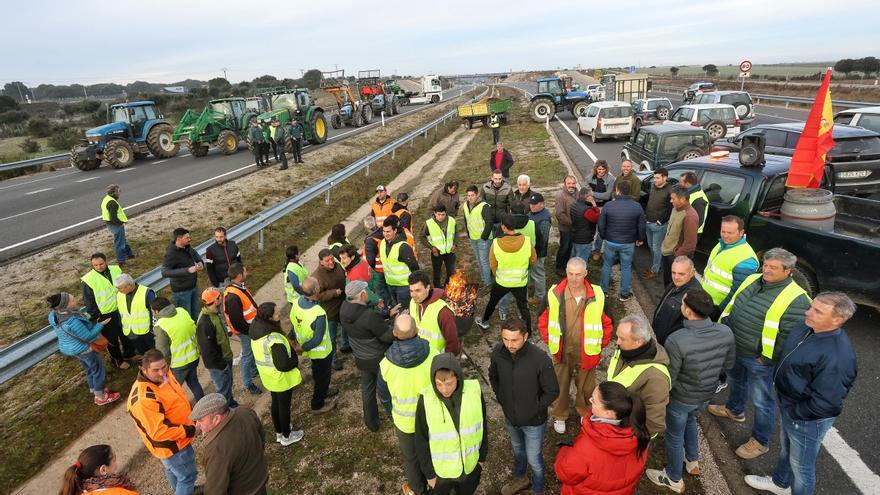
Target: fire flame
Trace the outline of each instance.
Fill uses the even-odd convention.
[[[455,315],[461,317],[471,316],[474,312],[476,306],[477,296],[477,285],[468,283],[467,279],[464,273],[459,269],[450,278],[448,283],[445,288],[445,299]]]

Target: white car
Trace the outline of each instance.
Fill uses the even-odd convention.
[[[604,100],[605,94],[605,89],[603,85],[599,84],[591,84],[586,87],[586,91],[591,100],[595,102],[599,101]]]
[[[710,137],[713,141],[718,139],[735,137],[740,131],[741,122],[734,107],[728,104],[693,104],[680,106],[663,125],[673,125],[703,127],[708,131]]]
[[[835,115],[834,119],[834,123],[843,125],[858,126],[876,132],[880,133],[880,106],[851,109],[842,111]]]
[[[609,137],[613,138],[618,137],[628,138],[632,132],[633,119],[632,121],[633,112],[630,104],[622,101],[604,101],[590,104],[587,108],[585,114],[577,118],[577,129],[579,135],[589,134],[594,144],[600,138]]]

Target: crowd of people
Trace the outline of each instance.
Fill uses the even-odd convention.
[[[161,271],[171,282],[171,300],[137,283],[119,264],[133,255],[125,242],[118,186],[107,191],[108,227],[117,238],[117,265],[95,252],[82,279],[82,304],[67,292],[48,296],[50,325],[56,330],[62,354],[80,359],[96,405],[107,405],[121,396],[105,387],[104,349],[116,368],[139,367],[125,405],[147,449],[160,461],[175,494],[193,494],[197,473],[192,439],[204,434],[204,493],[266,494],[268,472],[260,418],[233,398],[233,368],[239,366],[244,389],[255,396],[269,390],[275,441],[285,447],[301,441],[306,434],[291,414],[294,388],[302,384],[305,361],[311,369],[310,413],[320,415],[334,410],[339,392],[333,377],[351,354],[359,374],[364,427],[373,434],[381,430],[380,404],[391,419],[402,459],[403,494],[474,494],[490,451],[486,401],[478,380],[468,376],[461,365],[460,319],[443,289],[457,268],[462,239],[468,239],[486,306],[474,308],[476,325],[486,332],[498,308],[497,343],[491,352],[488,385],[501,408],[515,463],[501,494],[546,492],[544,453],[549,422],[559,439],[553,470],[565,494],[632,494],[643,477],[678,494],[685,491],[684,473],[700,476],[696,415],[704,410],[725,420],[746,423],[745,407],[750,398],[755,410],[750,439],[734,451],[738,457],[752,459],[768,453],[779,410],[781,451],[773,476],[747,475],[746,484],[773,493],[810,494],[815,486],[815,461],[823,437],[838,415],[857,374],[854,351],[842,327],[856,309],[843,293],[820,293],[813,300],[791,275],[797,256],[781,248],[768,250],[761,261],[748,244],[742,219],[726,215],[702,276],[692,260],[709,209],[696,177],[688,172],[673,187],[664,168],[656,170],[643,208],[640,183],[627,160],[616,178],[601,159],[582,188],[574,176],[565,176],[552,216],[524,173],[511,185],[506,178],[514,160],[499,141],[489,160],[491,177],[483,186],[469,185],[461,199],[458,181],[448,181],[429,198],[427,218],[417,223],[404,192],[392,199],[385,185],[376,187],[362,245],[349,241],[344,224],[335,225],[311,272],[301,263],[299,246],[288,246],[283,274],[287,306],[257,301],[246,284],[248,272],[237,246],[219,226],[204,259],[192,248],[188,230],[174,229]],[[619,301],[630,301],[633,251],[644,243],[651,252],[651,266],[640,275],[647,280],[662,275],[666,288],[650,320],[635,313],[614,322],[607,312],[613,266],[620,264]],[[85,450],[65,475],[62,493],[136,493],[131,481],[118,472],[112,447],[100,444]],[[545,265],[554,218],[560,236],[554,264],[560,281],[547,287]],[[648,454],[662,437],[666,463],[661,469],[646,469]],[[216,392],[206,395],[198,378],[200,357]],[[571,424],[572,393],[579,434],[572,442],[562,439]],[[602,261],[598,285],[588,280],[588,261]],[[600,359],[614,337],[617,345],[604,371]],[[198,273],[206,270],[211,287],[198,292]],[[726,402],[709,405],[724,388],[730,392]],[[420,251],[430,256],[430,270],[421,268]],[[241,342],[241,355],[234,357],[230,339]],[[291,332],[282,331],[281,318],[290,318]],[[519,316],[509,313],[514,299]],[[184,383],[196,401],[191,406]]]

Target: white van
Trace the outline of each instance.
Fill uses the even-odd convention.
[[[682,106],[675,110],[668,120],[663,125],[673,125],[703,127],[708,131],[710,137],[713,141],[718,139],[735,137],[740,131],[741,122],[737,115],[736,109],[731,104],[691,104]]]
[[[603,101],[590,104],[587,108],[585,114],[577,118],[577,129],[579,135],[589,134],[594,144],[600,138],[609,137],[613,138],[618,137],[628,138],[632,131],[632,120],[633,112],[630,104],[622,101]]]
[[[834,123],[843,125],[858,126],[876,132],[880,133],[880,105],[873,107],[867,107],[855,109],[850,109],[842,111],[835,115],[834,119]]]

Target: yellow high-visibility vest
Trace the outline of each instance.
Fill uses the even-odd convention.
[[[261,381],[265,388],[271,392],[284,392],[298,385],[303,381],[298,367],[288,371],[281,371],[276,368],[272,360],[271,347],[276,344],[283,344],[289,357],[293,354],[287,338],[276,332],[272,332],[258,339],[251,341],[251,346],[257,368]]]
[[[321,306],[316,304],[308,309],[302,309],[298,302],[292,305],[290,316],[297,342],[301,345],[311,340],[314,334],[312,327],[312,323],[320,316],[324,316],[325,325],[323,337],[321,343],[317,346],[303,353],[311,359],[322,359],[327,357],[332,351],[332,343],[330,339],[329,328],[329,323],[324,310]]]
[[[757,255],[747,242],[721,251],[721,243],[718,243],[711,252],[701,280],[702,288],[712,297],[714,305],[719,305],[730,293],[733,282],[733,271],[736,266],[747,259],[753,259],[758,260]]]
[[[583,347],[585,354],[591,356],[600,354],[602,349],[601,344],[604,336],[603,331],[602,318],[605,297],[601,287],[591,284],[594,294],[594,300],[586,305],[583,314]],[[557,354],[560,346],[562,330],[560,323],[560,311],[564,310],[562,302],[554,291],[557,285],[553,285],[548,292],[548,348],[551,355]]]
[[[445,352],[445,346],[446,342],[441,330],[439,323],[439,313],[444,308],[448,308],[448,304],[442,299],[435,300],[426,307],[424,313],[420,316],[419,305],[411,298],[409,308],[410,314],[414,319],[419,330],[417,335],[431,344],[431,348],[435,350],[439,353]]]
[[[146,298],[149,288],[138,284],[133,296],[131,307],[128,307],[127,300],[127,295],[117,291],[117,306],[121,319],[123,333],[127,336],[131,334],[138,335],[144,335],[150,332],[151,314],[146,304]]]
[[[420,392],[431,385],[432,378],[430,371],[433,358],[438,354],[435,350],[431,349],[428,356],[421,364],[412,368],[403,368],[393,364],[385,357],[380,363],[380,372],[387,385],[391,397],[392,409],[392,418],[395,425],[402,432],[411,434],[415,432],[415,419],[418,399]]]
[[[385,278],[387,284],[391,286],[398,286],[396,287],[408,286],[408,279],[411,271],[407,264],[403,262],[399,259],[400,249],[404,241],[398,241],[393,244],[389,252],[386,255],[385,242],[384,238],[379,244],[379,252]]]
[[[455,218],[447,217],[447,225],[446,232],[442,231],[439,225],[434,218],[429,218],[426,223],[429,240],[429,244],[438,250],[440,254],[447,254],[451,252],[454,246],[455,230],[456,222]]]
[[[469,237],[472,240],[480,240],[485,226],[485,221],[482,216],[483,208],[488,205],[483,201],[481,201],[477,204],[472,209],[466,201],[463,210]]]
[[[101,205],[101,212],[103,221],[108,222],[111,220],[109,211],[107,207],[110,202],[116,202],[118,206],[117,209],[117,219],[125,224],[128,220],[123,210],[123,209],[116,198],[114,198],[108,194],[103,199]]]
[[[517,252],[509,253],[500,248],[499,239],[493,240],[492,248],[494,251],[497,264],[495,279],[500,286],[509,288],[522,287],[527,286],[529,267],[532,247],[525,236],[524,241]]]
[[[485,420],[482,413],[480,385],[476,380],[464,380],[463,384],[459,423],[459,428],[457,429],[446,406],[437,395],[432,385],[423,390],[422,395],[428,432],[429,447],[433,466],[436,474],[439,478],[450,479],[457,479],[463,474],[470,474],[479,462],[479,452],[482,442]]]
[[[117,277],[122,273],[120,267],[115,265],[107,265],[110,275],[110,281],[102,274],[92,269],[80,278],[93,292],[96,304],[99,310],[103,314],[108,314],[117,310],[117,290],[114,284]]]
[[[179,368],[198,360],[200,355],[196,343],[196,326],[194,322],[187,311],[177,306],[175,315],[170,317],[161,318],[157,320],[156,325],[168,334],[170,341],[170,351],[171,357],[169,365],[172,368]]]
[[[696,199],[702,199],[705,201],[705,205],[703,209],[702,221],[698,229],[698,234],[701,234],[703,231],[708,211],[709,200],[705,193],[701,188],[689,194],[689,201],[692,206]]]

